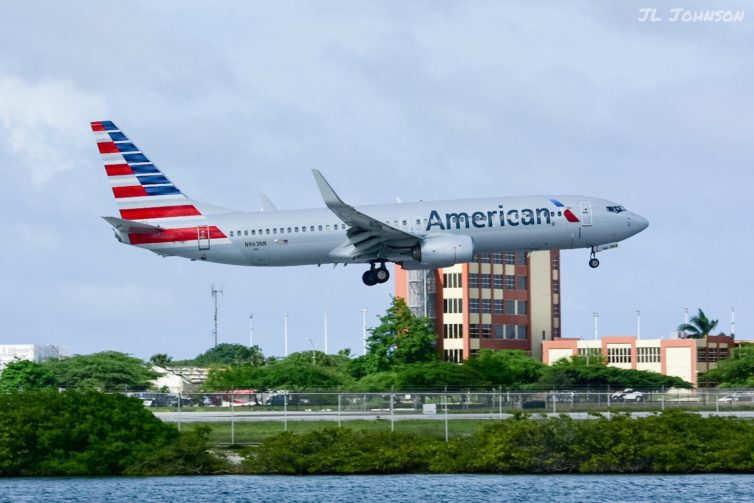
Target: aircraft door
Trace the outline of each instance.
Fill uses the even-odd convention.
[[[591,202],[581,202],[580,205],[581,210],[581,214],[580,218],[582,226],[590,226],[593,224],[592,207]]]
[[[210,227],[206,225],[197,227],[198,239],[198,250],[210,250]]]

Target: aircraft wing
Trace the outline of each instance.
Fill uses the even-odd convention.
[[[361,212],[344,202],[335,192],[318,169],[312,169],[314,176],[326,206],[345,223],[349,226],[347,233],[349,241],[334,250],[330,253],[333,257],[357,260],[366,260],[386,258],[397,253],[408,252],[422,241],[421,236],[398,229]]]

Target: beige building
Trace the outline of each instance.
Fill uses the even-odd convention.
[[[438,337],[437,345],[439,354],[444,360],[458,362],[476,356],[481,349],[518,349],[526,351],[534,358],[541,359],[542,342],[560,337],[560,283],[559,250],[530,252],[504,252],[478,256],[474,262],[432,271],[405,271],[398,267],[395,272],[396,296],[403,297],[416,315],[431,317],[434,321]]]
[[[666,375],[679,377],[696,386],[698,374],[716,367],[718,361],[729,358],[731,349],[735,346],[734,340],[727,336],[709,336],[703,339],[638,339],[634,336],[608,336],[598,340],[562,339],[543,342],[543,363],[551,364],[560,359],[575,356],[600,355],[606,357],[609,365],[621,368],[651,371]]]

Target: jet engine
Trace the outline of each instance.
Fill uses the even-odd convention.
[[[474,253],[473,241],[470,236],[464,235],[443,235],[439,236],[425,238],[419,246],[413,249],[412,255],[414,260],[425,267],[432,268],[437,268],[448,267],[458,263],[463,263],[472,261]]]

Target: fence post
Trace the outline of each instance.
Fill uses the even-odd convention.
[[[502,388],[500,385],[499,390],[499,419],[502,419],[502,408],[503,410],[502,403]],[[508,395],[509,397],[509,393],[508,391]]]
[[[234,399],[235,391],[231,390],[230,404],[231,420],[231,445],[235,445],[235,434],[234,411]]]
[[[445,407],[444,413],[445,429],[445,439],[446,445],[448,442],[448,412],[447,391],[447,384],[445,387],[445,391],[443,396],[443,400]]]
[[[288,392],[287,389],[284,393],[284,431],[288,432],[287,412],[287,398]]]
[[[394,390],[392,386],[391,388],[390,401],[390,414],[391,428],[391,432],[394,432]]]

